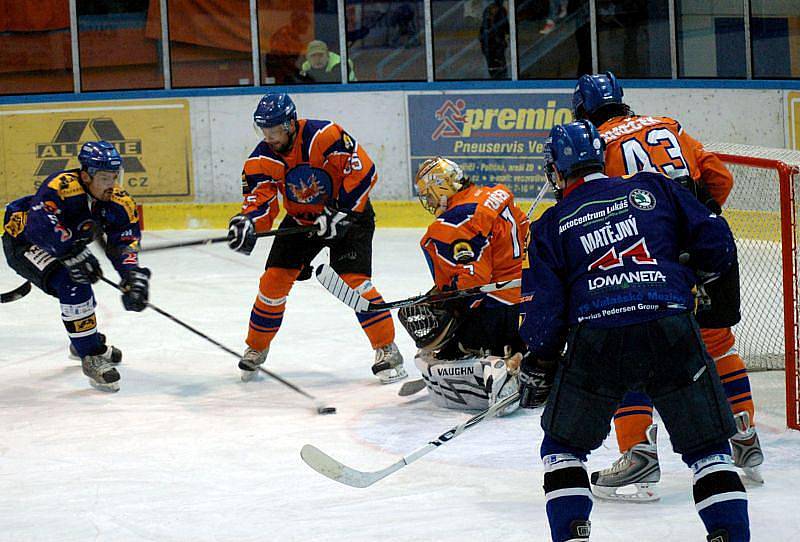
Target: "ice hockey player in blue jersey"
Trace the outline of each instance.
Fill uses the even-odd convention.
[[[139,266],[138,249],[140,234],[136,206],[132,198],[118,186],[123,174],[122,159],[117,150],[108,141],[86,142],[78,154],[79,168],[58,172],[45,179],[35,194],[20,198],[7,205],[4,219],[3,248],[9,266],[41,290],[59,299],[62,318],[71,342],[70,352],[81,359],[83,371],[93,386],[104,391],[118,391],[120,376],[115,367],[123,357],[119,350],[105,343],[105,337],[98,332],[94,308],[96,304],[91,285],[102,276],[99,263],[88,247],[98,229],[106,234],[106,253],[122,279],[123,303],[126,310],[141,311],[147,306],[150,270]]]
[[[609,431],[613,414],[627,391],[645,392],[652,398],[672,438],[673,448],[693,471],[693,498],[711,542],[742,542],[750,540],[746,493],[733,464],[728,439],[737,429],[714,364],[703,345],[693,313],[693,286],[714,280],[734,263],[735,253],[732,235],[726,222],[703,206],[688,190],[658,173],[646,172],[611,179],[603,175],[603,143],[596,129],[586,120],[552,128],[545,155],[547,176],[560,198],[532,227],[522,277],[520,334],[530,349],[520,368],[521,408],[532,408],[548,401],[541,419],[545,435],[541,445],[547,513],[553,541],[589,541],[592,498],[585,464],[588,453],[600,446]]]

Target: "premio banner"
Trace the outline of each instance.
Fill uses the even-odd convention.
[[[192,199],[192,156],[188,100],[183,99],[107,102],[51,103],[0,107],[0,201],[7,202],[35,191],[48,176],[60,170],[79,167],[77,156],[82,144],[92,140],[105,140],[115,145],[122,156],[125,172],[122,186],[138,200],[157,201],[183,201]]]
[[[452,159],[459,163],[466,174],[477,184],[502,183],[508,186],[518,198],[534,198],[545,180],[543,159],[544,145],[550,130],[555,125],[572,121],[571,103],[572,93],[500,94],[413,94],[408,96],[408,109],[411,165],[413,174],[425,159],[438,155]]]

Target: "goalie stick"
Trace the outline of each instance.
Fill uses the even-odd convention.
[[[316,269],[317,280],[330,292],[340,300],[358,313],[379,311],[404,307],[422,303],[430,303],[462,297],[469,297],[491,292],[498,291],[520,286],[521,279],[515,279],[507,281],[492,283],[461,290],[454,290],[442,292],[423,294],[391,302],[371,302],[360,295],[358,291],[350,287],[329,265],[321,264]]]
[[[294,384],[290,382],[273,372],[260,366],[254,367],[280,383],[296,392],[313,401],[318,414],[336,414],[336,408],[331,406],[327,406],[315,397]],[[148,302],[147,307],[162,315],[195,334],[203,338],[216,346],[240,360],[240,354],[215,340],[174,316],[167,312]],[[101,276],[101,280],[123,293],[125,292],[121,287],[112,281],[106,278]]]
[[[148,253],[163,250],[219,243],[228,241],[228,235],[222,237],[218,237],[198,240],[184,241],[147,248],[143,248],[138,252],[146,252]],[[314,225],[286,228],[280,228],[256,234],[257,238],[289,235],[314,231],[318,231],[318,227]]]
[[[301,450],[300,455],[304,462],[317,472],[335,481],[352,487],[363,488],[368,487],[380,480],[385,478],[448,442],[470,428],[485,420],[495,416],[501,410],[519,400],[519,393],[515,392],[461,424],[445,432],[418,449],[389,466],[381,470],[369,472],[360,471],[347,466],[334,459],[314,446],[306,443]]]
[[[16,288],[7,292],[0,293],[0,303],[7,303],[15,301],[27,295],[31,290],[31,285],[30,281],[27,281],[22,284]]]

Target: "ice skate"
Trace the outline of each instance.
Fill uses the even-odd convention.
[[[261,365],[265,362],[269,349],[260,351],[250,347],[247,347],[238,365],[238,366],[241,371],[241,379],[243,382],[247,382],[253,379],[257,373],[257,367]]]
[[[618,501],[641,502],[652,502],[660,498],[654,486],[660,479],[660,469],[657,452],[657,428],[656,424],[651,424],[646,431],[647,442],[635,445],[625,453],[609,468],[599,471],[593,472],[591,476],[592,490],[593,494],[602,499]]]
[[[112,352],[110,362],[115,365],[121,363],[122,359],[122,355],[121,350],[111,345]],[[82,360],[78,353],[74,346],[71,343],[69,346],[69,358],[76,360]],[[106,344],[106,336],[101,333],[97,334],[101,344],[105,346]]]
[[[82,368],[83,372],[89,379],[90,384],[95,388],[102,391],[115,392],[119,390],[119,384],[120,376],[118,372],[112,365],[113,348],[109,347],[105,347],[103,353],[95,355],[89,355],[82,358]]]
[[[375,349],[375,361],[372,367],[373,374],[379,379],[382,384],[389,384],[403,379],[408,376],[406,371],[403,366],[403,358],[395,343],[393,342],[388,345]]]
[[[736,467],[741,468],[747,478],[756,483],[763,484],[764,480],[760,472],[760,466],[765,460],[755,428],[751,426],[749,412],[743,411],[734,416],[738,432],[730,440],[733,456],[733,460]]]

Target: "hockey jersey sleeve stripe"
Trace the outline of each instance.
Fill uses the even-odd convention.
[[[341,205],[354,210],[358,209],[364,201],[367,194],[377,180],[375,165],[372,165],[364,176],[352,188],[348,189],[348,184],[347,180],[343,183],[339,193],[339,201]]]

